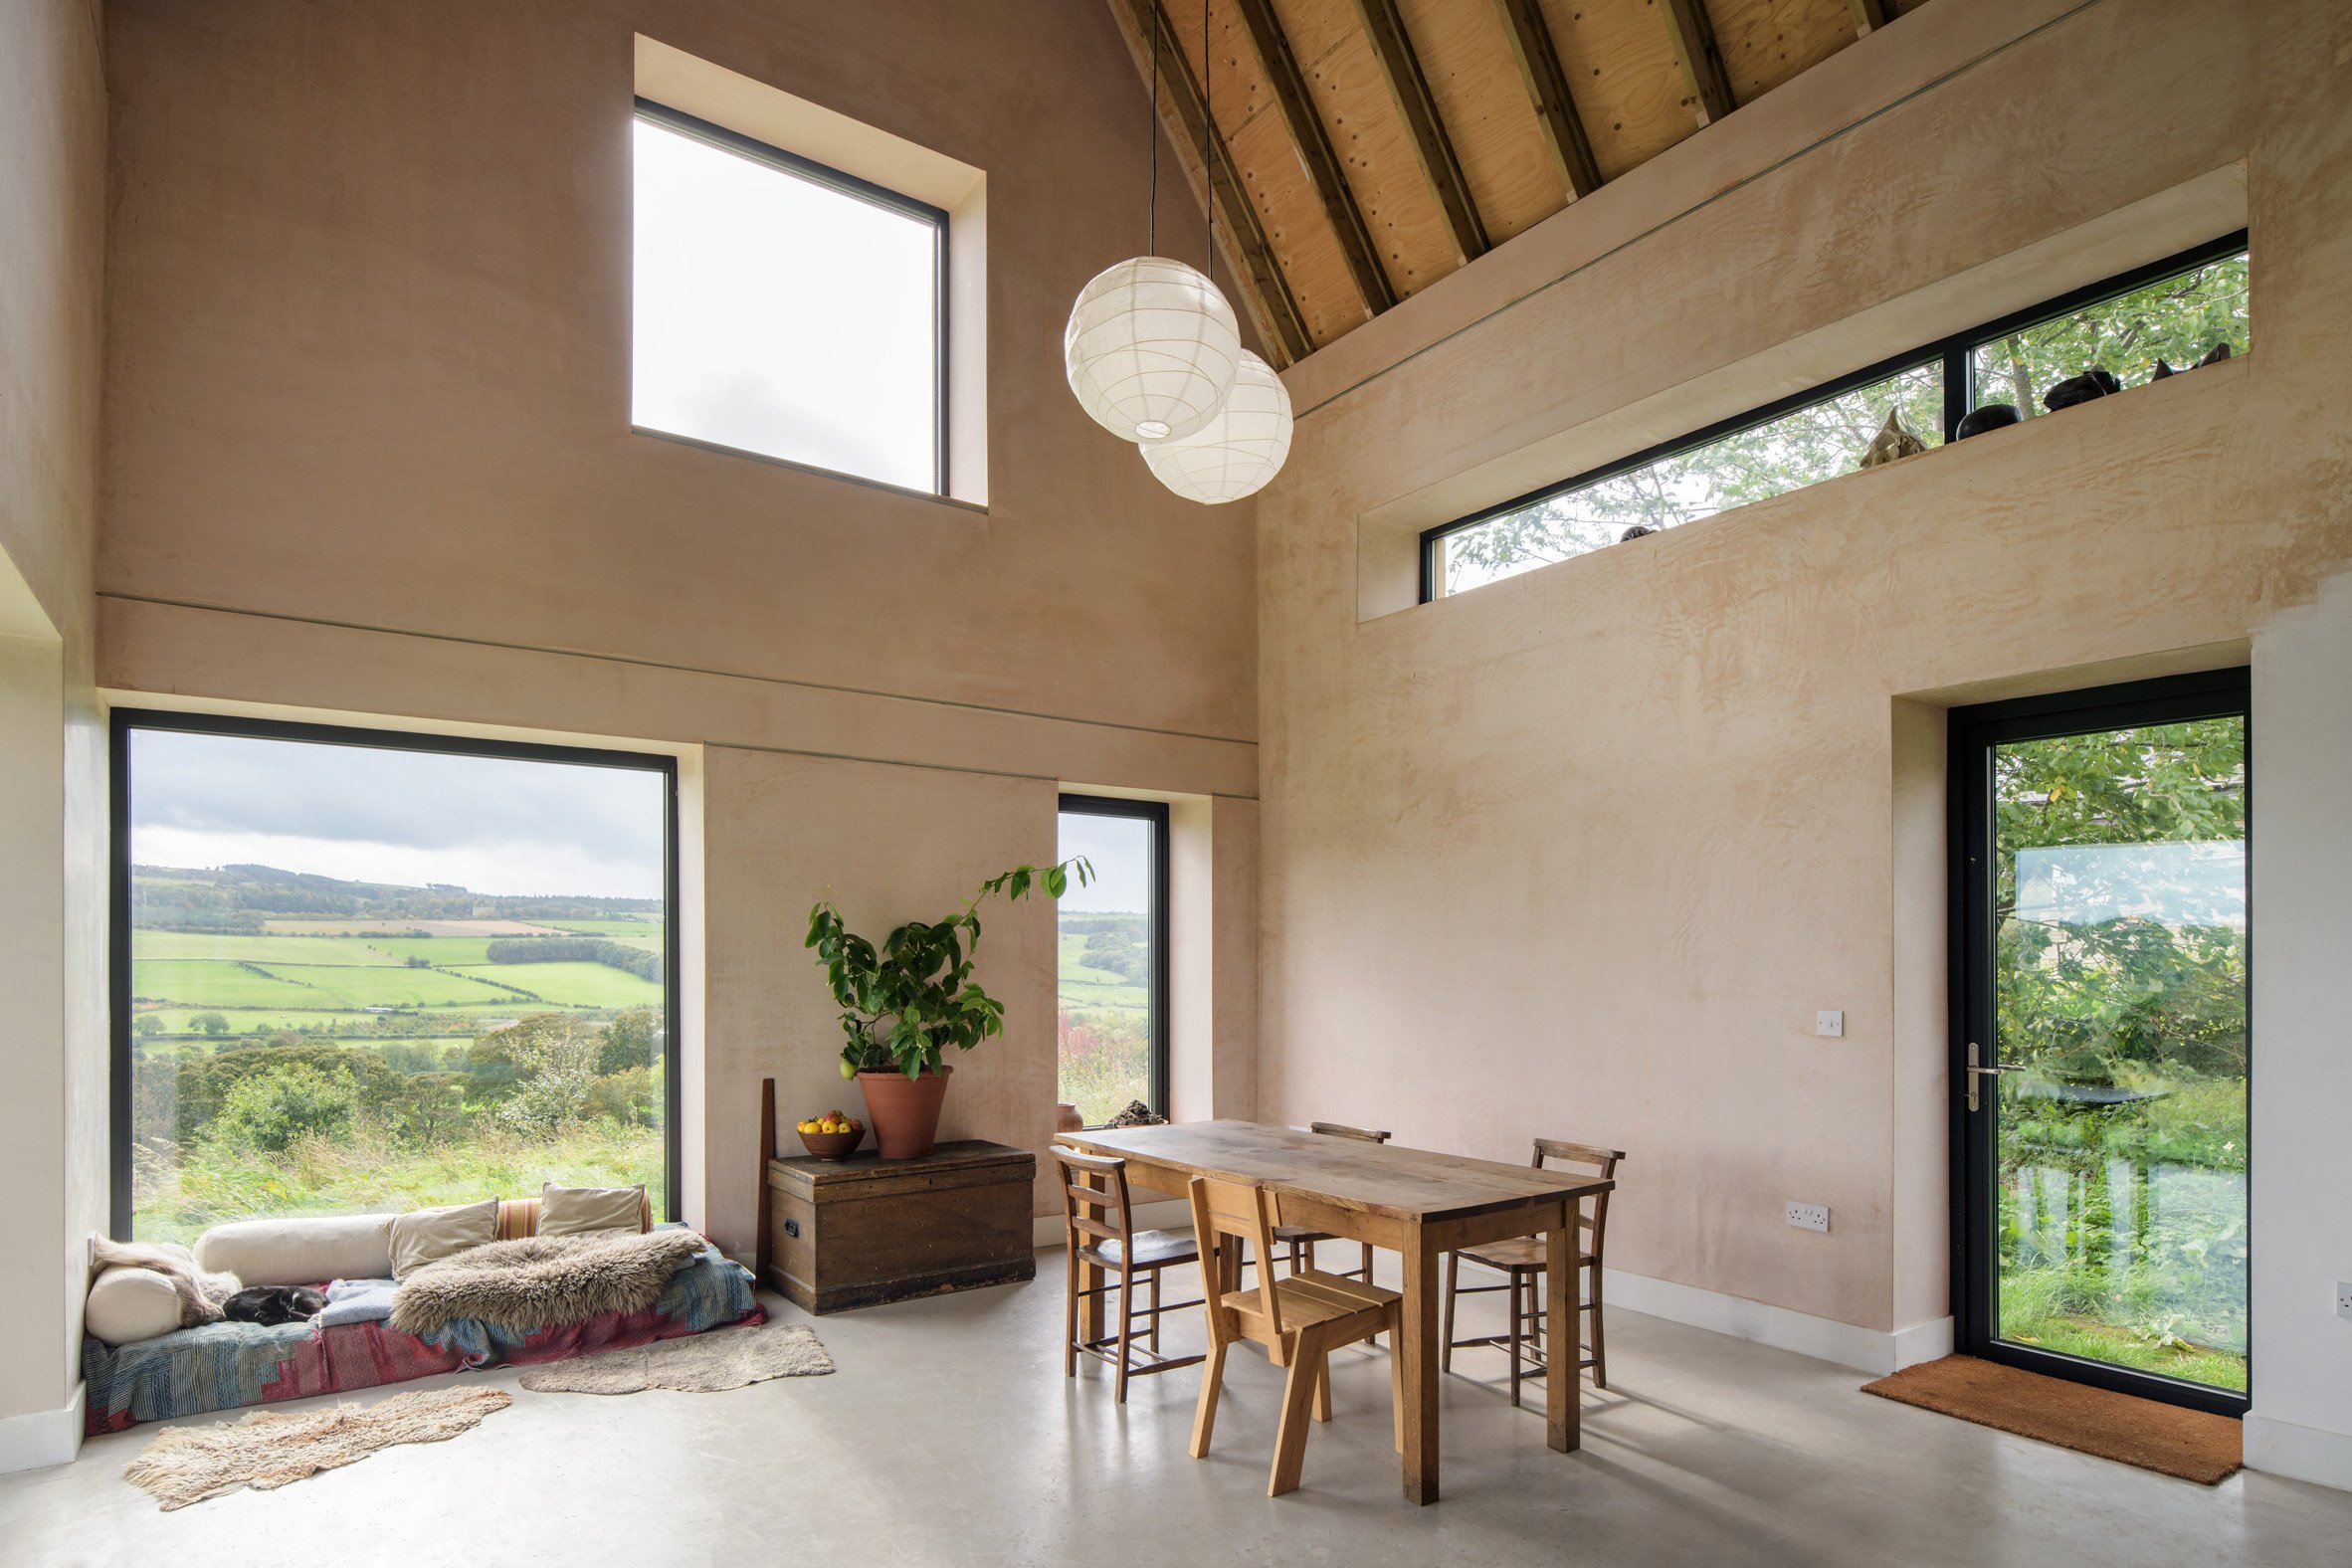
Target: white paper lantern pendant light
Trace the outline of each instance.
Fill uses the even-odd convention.
[[[1114,265],[1091,279],[1078,297],[1065,330],[1066,371],[1072,390],[1089,417],[1126,441],[1162,440],[1196,434],[1217,415],[1235,381],[1242,350],[1236,314],[1208,277],[1180,261],[1149,254]],[[1147,120],[1150,171],[1147,221],[1151,247],[1156,251],[1157,97],[1160,7],[1153,6],[1152,76]]]
[[[1269,484],[1285,462],[1292,436],[1292,411],[1284,384],[1261,358],[1245,350],[1235,385],[1220,413],[1195,435],[1138,444],[1152,475],[1177,495],[1206,504],[1224,503],[1251,495]]]

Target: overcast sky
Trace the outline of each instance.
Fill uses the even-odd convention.
[[[132,858],[138,865],[201,868],[250,863],[343,879],[413,885],[442,882],[492,894],[661,897],[663,889],[663,779],[656,772],[139,729],[131,738]]]
[[[1087,857],[1095,874],[1095,882],[1081,890],[1074,882],[1058,907],[1069,912],[1146,912],[1150,907],[1150,825],[1142,820],[1065,813],[1059,817],[1059,858]]]

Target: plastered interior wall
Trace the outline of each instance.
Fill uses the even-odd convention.
[[[2254,974],[2254,1015],[2257,1021],[2255,1093],[2251,1135],[2257,1195],[2251,1253],[2251,1305],[2257,1338],[2253,1366],[2254,1404],[2245,1432],[2248,1464],[2352,1488],[2352,1323],[2334,1310],[2338,1281],[2352,1281],[2352,1216],[2341,1201],[2346,1108],[2352,1105],[2352,1059],[2342,1002],[2342,956],[2352,944],[2352,917],[2343,892],[2352,882],[2352,834],[2346,831],[2346,782],[2352,767],[2352,576],[2327,583],[2315,603],[2280,614],[2254,643],[2253,723],[2257,771],[2252,872],[2260,946]]]
[[[94,613],[91,590],[98,470],[104,109],[98,8],[75,0],[9,0],[0,7],[0,992],[10,997],[11,1025],[0,1037],[0,1185],[12,1196],[0,1215],[0,1467],[69,1457],[80,1423],[70,1409],[78,1383],[85,1235],[104,1223],[103,750],[92,680]]]
[[[986,873],[1052,854],[1058,785],[1192,793],[1239,811],[1256,796],[1255,534],[1248,506],[1202,510],[1162,491],[1131,450],[1084,419],[1063,380],[1060,329],[1082,282],[1143,245],[1146,102],[1107,10],[1052,4],[670,5],[609,0],[346,7],[122,0],[108,9],[106,69],[114,97],[104,523],[98,566],[103,686],[114,691],[654,741],[691,753],[701,974],[689,978],[688,1212],[733,1250],[751,1247],[758,1078],[780,1077],[784,1118],[856,1100],[831,1066],[840,1039],[803,937],[809,903],[827,888],[862,926],[948,913]],[[639,33],[961,161],[987,174],[986,511],[639,435],[629,429],[630,109]],[[1042,1148],[1052,1115],[1051,906],[1037,902],[991,921],[982,978],[1012,999],[1009,1036],[968,1059],[948,1102],[950,1128]],[[1255,863],[1233,857],[1212,892],[1246,910]],[[1191,234],[1170,180],[1162,233]],[[1249,938],[1220,948],[1224,964],[1254,964]]]
[[[1432,331],[1351,347],[1346,365],[1291,371],[1304,412],[1286,474],[1261,497],[1262,1115],[1390,1126],[1407,1143],[1519,1159],[1538,1132],[1627,1148],[1609,1240],[1613,1268],[1891,1334],[1945,1313],[1940,736],[1948,702],[2240,660],[2351,557],[2352,121],[2341,108],[2352,12],[2327,0],[2241,7],[2159,0],[1925,6],[1513,243],[1575,260],[1544,279],[1498,252],[1425,292]],[[1426,606],[1361,616],[1358,538],[1365,516],[1815,331],[2241,163],[2254,242],[2252,356]],[[2326,1264],[2308,1252],[2295,1265],[2298,1335],[2340,1328],[2312,1279]],[[2273,1334],[2342,1365],[2344,1340],[2289,1339],[2256,1303],[2254,1364]],[[1788,1199],[1829,1204],[1829,1235],[1788,1228]],[[2263,1229],[2268,1155],[2256,1156],[2256,1251],[2296,1245]],[[1816,1009],[1845,1011],[1844,1039],[1815,1038]],[[1917,342],[1856,343],[1853,369]],[[2035,300],[1989,298],[1951,329]],[[1574,224],[1623,238],[1580,254]],[[2185,244],[2151,232],[2147,261]]]

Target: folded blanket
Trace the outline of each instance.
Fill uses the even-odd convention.
[[[425,1336],[458,1319],[476,1319],[489,1326],[524,1332],[601,1313],[639,1311],[652,1306],[671,1277],[702,1252],[703,1238],[688,1230],[599,1233],[488,1243],[426,1266],[399,1282],[389,1323],[395,1331]]]
[[[398,1283],[390,1278],[336,1279],[327,1286],[327,1306],[316,1320],[322,1327],[389,1320]]]

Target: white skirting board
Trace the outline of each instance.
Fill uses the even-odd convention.
[[[69,1464],[78,1454],[84,1435],[87,1384],[78,1384],[73,1398],[65,1408],[0,1418],[0,1473]]]
[[[1606,1270],[1605,1296],[1610,1305],[1788,1350],[1878,1376],[1950,1354],[1954,1343],[1953,1321],[1947,1316],[1891,1332],[1868,1329],[1783,1307],[1652,1277]]]
[[[2248,1469],[2352,1491],[2352,1436],[2306,1427],[2249,1411],[2243,1419],[2244,1462]]]

